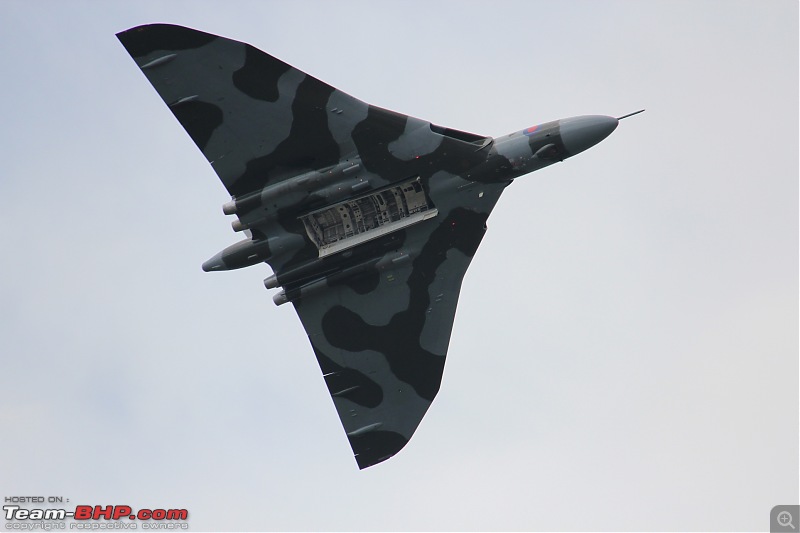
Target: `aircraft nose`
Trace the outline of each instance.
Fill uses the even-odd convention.
[[[563,119],[559,121],[560,133],[561,139],[570,156],[575,155],[593,146],[601,141],[611,134],[616,128],[618,124],[618,120],[612,117],[599,115],[593,115],[589,116],[582,116]]]

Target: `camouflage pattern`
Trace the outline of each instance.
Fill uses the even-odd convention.
[[[462,278],[486,231],[486,221],[504,189],[519,176],[568,158],[605,138],[617,126],[617,119],[601,116],[579,117],[541,124],[497,139],[446,128],[367,104],[247,44],[178,26],[155,24],[133,28],[118,34],[118,38],[219,176],[233,199],[223,207],[225,213],[237,215],[232,227],[248,237],[218,254],[202,265],[205,270],[229,270],[267,261],[275,273],[264,281],[268,288],[282,288],[274,298],[277,305],[291,301],[302,321],[360,468],[368,467],[395,455],[409,440],[439,390]],[[345,248],[324,256],[309,227],[313,213],[321,223],[318,234]],[[363,227],[358,241],[349,222],[355,217]],[[424,205],[411,217],[411,195]],[[391,221],[384,200],[397,212]],[[372,204],[377,213],[364,213]]]

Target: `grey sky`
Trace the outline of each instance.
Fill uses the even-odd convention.
[[[0,133],[0,247],[4,258],[0,279],[0,495],[64,495],[73,503],[189,508],[192,530],[501,530],[765,530],[772,505],[798,502],[798,4],[792,1],[346,2],[29,2],[0,0],[0,95],[5,105]],[[115,32],[150,22],[171,22],[245,41],[367,102],[455,128],[496,136],[557,118],[585,114],[621,115],[642,108],[648,112],[624,121],[608,140],[574,159],[519,179],[508,188],[489,220],[488,232],[464,282],[441,392],[407,448],[384,464],[359,472],[303,329],[290,306],[276,308],[261,283],[272,271],[265,265],[225,274],[202,273],[200,263],[238,239],[219,207],[229,199],[210,167],[116,39]]]

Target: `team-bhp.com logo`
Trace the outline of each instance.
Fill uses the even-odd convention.
[[[142,509],[134,511],[132,507],[127,505],[113,505],[101,506],[77,505],[73,511],[61,508],[34,509],[22,508],[17,505],[4,505],[3,510],[7,521],[13,520],[18,522],[6,522],[6,529],[30,530],[35,529],[66,529],[66,525],[63,521],[70,519],[77,521],[69,524],[69,529],[137,529],[137,524],[125,521],[140,521],[142,529],[187,529],[188,509]],[[28,521],[44,521],[52,527],[35,527]]]

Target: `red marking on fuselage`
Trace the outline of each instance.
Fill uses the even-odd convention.
[[[526,135],[530,135],[534,133],[538,128],[538,125],[534,125],[522,131]]]

